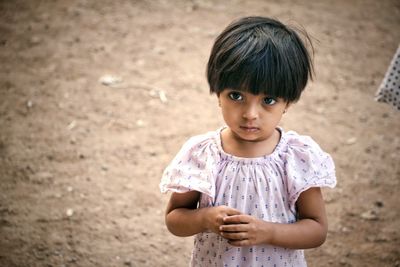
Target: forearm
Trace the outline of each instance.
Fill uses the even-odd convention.
[[[327,226],[323,223],[317,221],[313,219],[302,219],[295,223],[291,224],[271,223],[265,222],[262,233],[261,234],[265,236],[265,243],[276,246],[289,248],[294,249],[304,249],[317,247],[323,244],[326,238],[327,230]]]
[[[171,211],[167,214],[165,219],[168,230],[174,235],[183,237],[186,236],[191,236],[196,234],[207,230],[205,223],[204,215],[207,208],[192,209],[184,208],[178,208]]]
[[[301,193],[296,203],[298,210],[298,216],[300,219],[296,222],[292,224],[272,224],[272,228],[271,243],[278,246],[296,249],[304,249],[317,247],[323,244],[326,238],[328,226],[322,194],[320,188],[316,187],[315,188],[311,188]]]
[[[179,236],[191,236],[201,232],[210,231],[219,234],[219,228],[223,223],[223,219],[228,216],[242,214],[238,210],[225,206],[197,208],[200,195],[200,193],[196,191],[191,191],[184,193],[176,193],[172,194],[166,210],[165,222],[168,229],[172,234]]]

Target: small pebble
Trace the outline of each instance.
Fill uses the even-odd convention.
[[[365,220],[369,220],[373,221],[374,220],[378,220],[379,218],[377,214],[374,210],[371,210],[367,211],[361,214],[361,218]]]
[[[33,102],[30,100],[28,100],[26,104],[27,108],[29,108],[29,109],[33,107]]]
[[[118,84],[122,82],[122,78],[116,76],[110,75],[105,75],[101,77],[100,76],[99,82],[104,85],[107,86],[112,86]]]
[[[71,209],[67,209],[66,212],[67,217],[71,217],[74,213],[75,212]]]
[[[162,103],[166,103],[168,101],[167,98],[166,93],[162,90],[160,90],[159,93],[159,97]]]
[[[347,145],[352,145],[356,143],[357,142],[357,138],[356,137],[352,137],[348,139],[345,141],[346,146]]]
[[[136,121],[136,124],[139,128],[140,127],[144,126],[144,121],[140,119]]]

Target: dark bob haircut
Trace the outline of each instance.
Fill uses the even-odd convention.
[[[313,79],[313,64],[309,53],[302,40],[294,30],[274,19],[263,17],[245,17],[231,23],[217,38],[212,49],[207,68],[207,77],[211,93],[219,94],[226,89],[245,91],[255,94],[265,94],[271,97],[281,98],[288,102],[294,102],[298,100],[308,81],[308,78]],[[313,52],[312,44],[308,35],[304,32],[305,36]]]

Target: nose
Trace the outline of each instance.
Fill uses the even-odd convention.
[[[249,104],[245,105],[242,117],[248,120],[253,120],[258,118],[258,108],[256,104],[254,103],[247,103]]]

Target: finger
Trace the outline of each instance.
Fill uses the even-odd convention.
[[[243,240],[247,238],[247,233],[243,232],[221,232],[221,236],[227,239],[232,241]]]
[[[238,215],[243,214],[238,210],[233,208],[227,207],[226,214],[229,216]]]
[[[236,224],[245,223],[249,223],[251,219],[251,216],[247,215],[231,215],[233,216],[228,216],[223,218],[224,223],[229,224]]]
[[[247,230],[247,224],[224,224],[219,227],[219,230],[222,232],[246,232]]]

